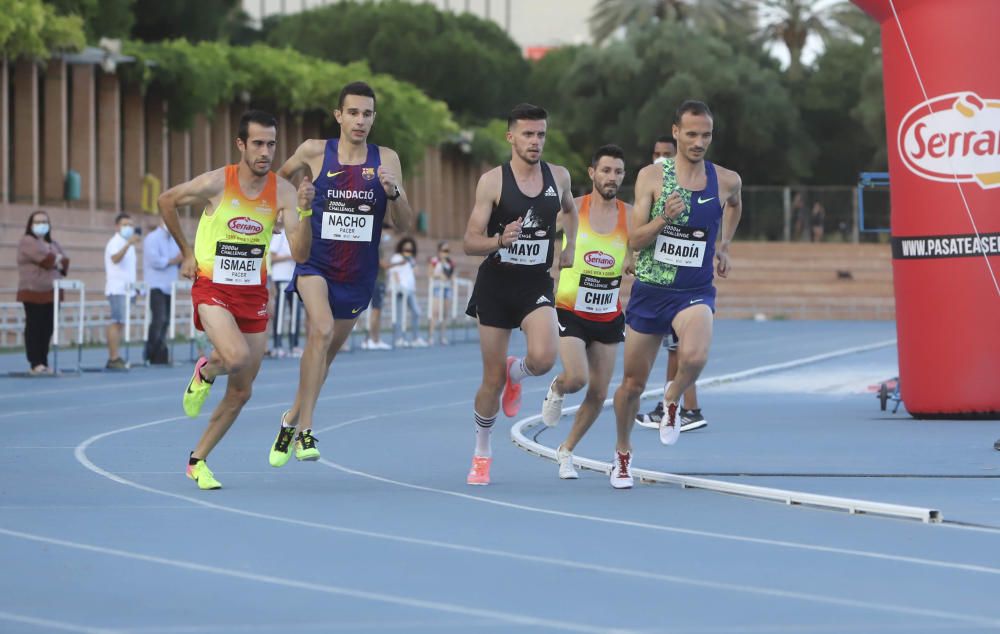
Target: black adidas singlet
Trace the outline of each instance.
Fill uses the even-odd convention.
[[[509,246],[499,249],[486,258],[483,265],[497,269],[523,271],[548,271],[552,266],[557,213],[562,209],[557,186],[547,163],[540,162],[543,179],[542,191],[535,197],[529,197],[522,193],[518,186],[509,162],[502,165],[502,188],[499,203],[494,204],[487,228],[488,235],[494,237],[501,233],[506,225],[520,218],[523,220],[522,230],[517,240]]]

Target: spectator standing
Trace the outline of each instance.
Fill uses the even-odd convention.
[[[403,237],[397,245],[396,252],[391,258],[389,265],[389,273],[394,291],[393,301],[397,302],[396,307],[396,318],[394,322],[394,339],[396,347],[424,347],[428,345],[426,341],[420,337],[418,332],[420,315],[420,311],[416,296],[415,261],[417,249],[415,241],[409,237]],[[410,321],[410,326],[404,339],[402,330],[404,310]]]
[[[104,259],[106,278],[105,293],[111,308],[111,316],[107,329],[107,337],[109,356],[106,369],[127,369],[127,364],[120,356],[119,351],[125,319],[126,302],[130,300],[130,285],[136,281],[136,252],[135,247],[142,239],[136,234],[134,224],[129,214],[121,213],[116,218],[116,232],[109,240],[105,249]]]
[[[430,264],[432,284],[433,305],[429,310],[429,337],[431,345],[435,343],[435,331],[438,324],[438,318],[441,317],[440,332],[440,340],[443,345],[448,345],[447,333],[450,321],[452,294],[452,282],[455,271],[454,261],[450,257],[450,247],[447,241],[443,241],[438,244],[437,254],[430,259]]]
[[[54,296],[53,283],[67,274],[69,261],[59,244],[52,239],[50,218],[45,211],[35,211],[28,218],[25,233],[19,241],[17,255],[18,275],[18,287],[16,300],[23,304],[25,316],[25,350],[29,365],[29,373],[35,375],[50,374],[47,359],[53,328]]]
[[[172,285],[178,278],[180,264],[183,258],[178,246],[162,221],[143,240],[143,276],[149,295],[150,323],[144,353],[144,361],[150,365],[165,365],[170,363],[169,353],[166,341],[169,324]]]

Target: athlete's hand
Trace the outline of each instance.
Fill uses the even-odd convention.
[[[522,228],[523,218],[519,217],[518,219],[505,226],[501,234],[500,243],[503,247],[507,247],[517,240],[520,235]]]
[[[560,252],[559,269],[572,268],[574,262],[575,252],[575,243],[567,243],[566,247]]]
[[[664,216],[669,219],[672,220],[676,218],[683,213],[686,207],[684,202],[679,193],[675,189],[668,197],[664,209]]]
[[[183,257],[180,269],[181,276],[193,281],[195,279],[196,271],[196,262],[193,252]]]
[[[298,188],[297,195],[298,199],[297,202],[300,209],[306,210],[311,209],[313,200],[315,196],[315,188],[311,181],[310,177],[307,175],[303,177]]]
[[[383,165],[380,165],[378,169],[378,176],[387,196],[391,197],[396,195],[398,191],[397,176]]]
[[[716,251],[717,268],[717,275],[722,278],[726,278],[731,268],[730,262],[730,258],[728,253],[728,249],[720,248]]]

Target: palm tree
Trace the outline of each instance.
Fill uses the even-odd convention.
[[[854,30],[850,26],[859,24],[858,18],[863,16],[860,11],[852,5],[843,1],[832,4],[818,3],[814,0],[759,0],[761,6],[760,13],[762,20],[761,36],[766,41],[778,41],[786,46],[790,59],[788,74],[789,79],[796,80],[803,76],[802,54],[808,37],[814,34],[820,36],[825,42]]]
[[[754,24],[754,10],[749,0],[604,0],[596,5],[589,19],[590,29],[596,43],[600,44],[621,28],[637,27],[653,21],[672,21],[686,23],[697,28],[704,28],[721,33],[745,30]]]

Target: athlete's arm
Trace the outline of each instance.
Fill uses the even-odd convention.
[[[224,167],[200,175],[189,181],[177,185],[162,193],[158,199],[158,205],[166,226],[180,249],[183,258],[180,271],[183,277],[194,279],[196,266],[193,250],[184,235],[177,213],[177,207],[190,205],[202,210],[209,206],[211,199],[221,194],[225,186],[225,176]]]
[[[322,159],[326,144],[325,140],[309,139],[299,145],[294,154],[286,160],[277,173],[281,177],[287,180],[297,187],[303,176],[308,176],[314,180],[316,176],[315,170],[321,169]],[[319,165],[315,165],[319,159]]]
[[[477,185],[475,202],[463,240],[463,247],[466,255],[488,255],[496,251],[502,246],[506,247],[513,243],[520,234],[521,224],[521,219],[507,225],[499,236],[487,236],[488,224],[492,213],[493,207],[498,201],[500,190],[501,169],[497,167],[482,175]]]
[[[308,218],[300,219],[298,209],[311,212],[315,190],[309,175],[304,175],[297,189],[288,181],[283,178],[278,177],[278,197],[279,211],[282,215],[285,231],[292,257],[295,261],[301,263],[307,261],[310,254],[312,239],[312,225]]]
[[[569,268],[573,266],[575,252],[578,217],[577,205],[572,195],[571,180],[568,170],[560,166],[551,166],[557,185],[561,191],[561,210],[557,217],[557,223],[560,216],[562,219],[561,224],[566,238],[565,245],[560,254],[559,268]]]
[[[729,253],[729,248],[742,215],[742,199],[741,195],[742,183],[740,176],[734,171],[716,167],[719,173],[720,189],[724,187],[728,194],[724,201],[722,225],[720,235],[720,242],[716,250],[717,274],[723,278],[727,277],[731,269]]]
[[[389,213],[394,226],[403,232],[407,232],[412,225],[414,214],[402,185],[403,180],[401,164],[397,153],[392,149],[385,147],[379,147],[381,164],[378,170],[378,176],[388,198],[398,195],[395,200],[387,200]]]
[[[685,204],[676,191],[669,196],[666,202],[663,215],[653,218],[649,216],[662,187],[662,177],[663,167],[659,164],[654,164],[641,169],[637,178],[635,196],[635,204],[632,210],[631,217],[632,222],[629,228],[629,248],[636,251],[644,248],[655,241],[656,237],[667,223],[669,219],[675,218],[683,212]]]
[[[627,245],[625,257],[623,261],[623,273],[627,275],[635,275],[635,252]],[[631,231],[631,227],[633,223],[632,215],[633,206],[624,202],[627,233]]]

